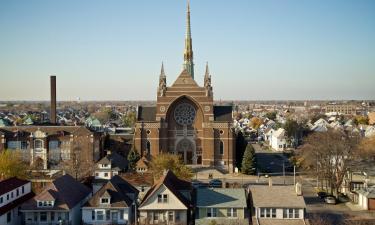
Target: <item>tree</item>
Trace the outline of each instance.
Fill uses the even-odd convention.
[[[358,157],[358,150],[357,146],[359,138],[355,136],[348,135],[340,131],[330,129],[326,132],[316,132],[307,137],[305,143],[301,149],[300,158],[301,166],[306,170],[311,172],[317,176],[321,182],[321,187],[325,181],[326,187],[330,192],[332,194],[338,195],[341,186],[345,176],[349,170],[352,161]]]
[[[370,158],[375,159],[375,136],[370,137],[364,138],[360,141],[360,143],[358,147],[360,155],[364,158]]]
[[[243,156],[242,164],[241,168],[241,172],[245,174],[254,174],[255,170],[254,171],[255,165],[255,151],[252,145],[251,144],[247,144],[247,146]]]
[[[269,112],[265,114],[265,117],[271,120],[275,120],[277,115],[277,112],[275,111],[271,111],[273,112]]]
[[[135,171],[136,165],[136,164],[141,157],[140,156],[140,155],[136,149],[135,148],[133,143],[132,149],[129,152],[127,157],[128,161],[128,169],[132,171]]]
[[[359,116],[355,117],[353,122],[357,125],[361,124],[364,125],[368,125],[369,121],[369,118],[366,116]]]
[[[122,121],[123,119],[124,126],[129,127],[133,127],[136,121],[136,113],[134,112],[129,112],[124,116],[122,117]]]
[[[23,162],[21,157],[20,154],[9,150],[3,150],[0,154],[0,180],[10,178],[10,177],[27,178],[27,165]]]
[[[327,117],[323,114],[314,114],[311,119],[311,123],[313,124],[318,120],[322,118],[324,119]]]
[[[252,118],[250,123],[252,128],[256,130],[259,128],[262,123],[262,120],[261,119],[257,117],[254,117]]]
[[[177,177],[181,179],[188,180],[192,178],[193,174],[191,169],[184,164],[178,155],[170,154],[166,153],[162,153],[154,157],[151,162],[151,170],[154,175],[156,179],[160,178],[163,174],[165,170],[171,170]]]
[[[286,136],[288,137],[289,141],[293,143],[293,144],[295,148],[298,144],[300,139],[304,132],[305,128],[303,122],[299,123],[295,120],[291,119],[287,119],[287,120],[283,126],[286,132]]]

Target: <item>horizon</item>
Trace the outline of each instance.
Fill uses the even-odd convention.
[[[237,1],[233,3],[222,1],[212,3],[192,0],[191,5],[191,20],[196,82],[202,84],[205,65],[207,60],[211,71],[215,101],[373,101],[375,94],[375,65],[373,61],[375,57],[375,2],[371,1],[301,1],[291,0],[280,2],[273,0],[268,2],[248,1]],[[49,101],[49,75],[57,75],[57,98],[59,102],[76,101],[79,96],[81,102],[102,101],[155,101],[161,63],[163,60],[169,86],[180,74],[183,61],[183,51],[185,28],[186,1],[174,1],[170,0],[153,2],[144,1],[108,2],[93,1],[89,3],[82,1],[47,2],[35,0],[24,3],[0,2],[0,26],[4,28],[0,39],[0,75],[5,84],[0,90],[0,101]]]

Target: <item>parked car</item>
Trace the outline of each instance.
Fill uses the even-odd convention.
[[[324,198],[326,203],[329,204],[336,204],[336,198],[332,196],[328,196]]]
[[[222,181],[218,179],[214,179],[209,182],[209,186],[215,188],[221,188],[222,186]]]
[[[317,192],[317,196],[322,199],[326,199],[324,198],[327,197],[327,193],[322,191],[318,191],[320,192]]]
[[[342,203],[345,203],[350,201],[349,197],[344,194],[340,193],[337,200]]]

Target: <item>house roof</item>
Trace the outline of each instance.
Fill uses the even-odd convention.
[[[149,168],[149,162],[145,156],[143,156],[136,164],[136,168]]]
[[[277,138],[281,138],[285,136],[285,129],[281,128],[279,128],[279,129],[272,133],[272,137],[273,136]]]
[[[15,177],[11,177],[13,178],[9,178],[2,181],[0,181],[0,195],[2,195],[19,187],[28,183],[29,183],[29,181],[20,179]]]
[[[210,207],[225,208],[229,207],[240,208],[247,208],[247,203],[246,201],[247,197],[244,188],[217,188],[213,189],[209,188],[198,188],[197,191],[197,201],[196,203],[197,207]]]
[[[154,106],[139,106],[138,109],[138,113],[137,120],[140,121],[155,121],[156,119],[156,107]]]
[[[29,193],[21,197],[16,199],[5,205],[1,207],[0,208],[0,216],[1,216],[14,208],[27,201],[33,197],[34,197],[35,194],[32,192]]]
[[[137,173],[123,173],[125,174],[121,174],[121,177],[127,181],[134,186],[138,186],[136,187],[142,186],[149,187],[153,186],[154,182],[153,174],[149,173],[145,173],[141,174]]]
[[[375,186],[371,186],[373,187],[363,188],[356,191],[358,192],[356,193],[361,194],[367,197],[368,198],[375,198]]]
[[[131,194],[138,195],[138,190],[129,183],[123,179],[119,176],[116,175],[110,180],[101,188],[97,191],[91,199],[86,203],[84,207],[97,207],[101,205],[100,202],[100,198],[103,197],[110,197],[110,203],[107,207],[130,207],[133,201],[127,194]]]
[[[179,200],[182,203],[187,207],[191,206],[190,205],[190,201],[179,191],[190,191],[192,188],[191,183],[177,178],[174,173],[170,170],[168,170],[165,175],[162,176],[150,189],[146,194],[142,201],[140,205],[141,208],[154,193],[163,185],[171,191]]]
[[[112,168],[118,168],[121,170],[127,169],[126,168],[128,163],[126,159],[120,155],[115,152],[110,153],[112,154],[108,154],[96,163],[98,164],[96,165],[101,164],[107,164],[111,165]]]
[[[252,199],[252,203],[254,207],[277,207],[284,208],[288,207],[301,208],[306,208],[305,202],[303,196],[297,196],[293,186],[275,186],[257,185],[259,186],[254,185],[249,188],[251,193]]]
[[[215,121],[230,122],[233,120],[232,115],[232,105],[227,105],[223,106],[214,106],[213,109],[214,115],[214,119]]]
[[[74,207],[91,193],[91,190],[87,187],[79,182],[69,175],[65,175],[60,177],[55,180],[50,184],[39,194],[22,205],[22,210],[52,210],[50,209],[57,210],[68,210]],[[51,195],[55,200],[55,205],[51,208],[37,208],[37,201],[47,201],[51,200]]]

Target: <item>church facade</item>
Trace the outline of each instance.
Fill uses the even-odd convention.
[[[232,127],[232,105],[214,105],[213,94],[213,89],[211,85],[211,77],[207,64],[204,79],[204,85],[200,87],[194,79],[194,69],[192,43],[190,21],[190,8],[188,3],[183,70],[172,85],[168,86],[166,81],[166,77],[163,64],[159,78],[159,85],[157,89],[157,101],[156,106],[139,106],[138,109],[134,140],[135,149],[139,151],[142,156],[152,159],[152,157],[162,153],[170,153],[179,155],[186,165],[190,165],[206,167],[213,167],[223,169],[229,172],[233,172],[235,163],[235,151],[236,135]]]

